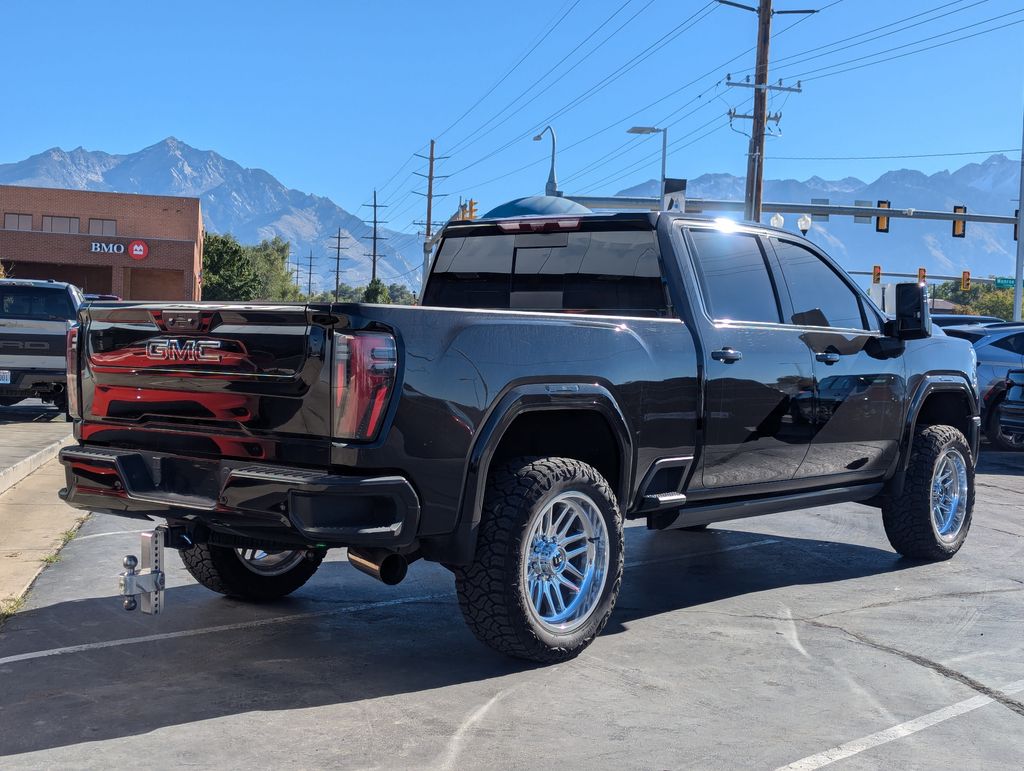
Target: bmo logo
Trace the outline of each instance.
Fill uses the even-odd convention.
[[[98,242],[91,242],[90,251],[94,253],[122,254],[127,253],[129,257],[135,260],[143,260],[148,256],[149,252],[148,244],[142,240],[133,240],[126,246],[120,243]]]
[[[119,254],[124,253],[126,247],[122,244],[116,243],[92,242],[91,245],[91,252],[98,253],[110,253]]]
[[[148,244],[144,241],[140,240],[134,240],[128,244],[128,254],[132,259],[139,260],[145,259],[148,256],[149,250]]]

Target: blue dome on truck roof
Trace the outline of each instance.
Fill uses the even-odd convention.
[[[554,196],[539,195],[525,197],[512,200],[498,206],[483,215],[483,219],[505,218],[510,217],[534,215],[557,215],[592,214],[591,210],[567,198]]]

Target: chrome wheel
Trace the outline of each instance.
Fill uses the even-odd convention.
[[[958,450],[951,448],[945,450],[936,461],[933,473],[930,500],[933,526],[938,537],[945,542],[955,541],[960,532],[966,519],[968,496],[968,476],[966,463],[963,456]]]
[[[301,562],[305,555],[304,550],[290,550],[268,551],[252,548],[238,548],[234,550],[242,564],[253,573],[263,576],[277,576],[288,572]]]
[[[547,631],[557,634],[567,634],[582,626],[596,608],[604,591],[609,565],[608,532],[604,517],[596,503],[584,493],[568,492],[557,496],[535,514],[523,544],[522,573],[522,586],[531,615]]]

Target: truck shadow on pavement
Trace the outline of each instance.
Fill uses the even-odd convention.
[[[142,734],[161,728],[256,711],[282,711],[356,702],[496,678],[535,668],[494,653],[476,641],[463,624],[448,572],[436,565],[416,566],[400,588],[368,583],[342,562],[327,562],[310,584],[290,599],[266,605],[249,605],[222,598],[194,584],[167,590],[167,611],[156,618],[124,613],[114,596],[65,602],[16,614],[0,633],[0,756]],[[650,533],[640,528],[627,528],[627,570],[619,603],[604,636],[613,635],[639,619],[700,607],[716,601],[788,586],[840,582],[914,567],[891,552],[861,545],[715,529],[702,533]],[[48,651],[66,646],[89,646],[85,649],[11,661],[20,654]],[[695,618],[679,615],[680,634]]]

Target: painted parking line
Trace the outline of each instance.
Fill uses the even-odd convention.
[[[312,618],[351,613],[385,607],[442,599],[447,595],[433,594],[347,606],[340,608],[289,615],[203,628],[75,645],[14,655],[0,658],[0,666],[36,659],[115,647],[190,637],[216,633],[263,627]]]
[[[846,743],[796,761],[775,771],[811,771],[918,732],[948,720],[970,712],[996,701],[986,695],[978,695],[895,726]],[[997,690],[1005,694],[1011,694],[1024,690],[1024,680],[1017,680]]]

